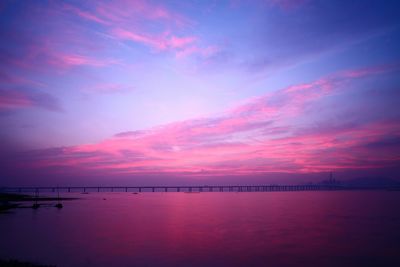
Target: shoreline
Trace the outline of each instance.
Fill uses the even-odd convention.
[[[47,202],[48,201],[66,201],[79,199],[80,198],[64,197],[46,197],[48,196],[37,197],[29,195],[24,194],[10,193],[0,193],[0,213],[4,213],[9,211],[9,210],[21,208],[33,208],[36,206],[34,205],[39,205],[40,207],[40,204],[36,204],[39,201]],[[32,206],[23,206],[20,202],[24,203],[29,202],[34,202],[36,203]]]

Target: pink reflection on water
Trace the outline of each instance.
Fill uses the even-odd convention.
[[[13,214],[1,215],[1,223],[0,258],[9,257],[62,266],[267,266],[308,266],[312,265],[327,266],[366,266],[373,263],[385,263],[387,267],[400,262],[400,258],[396,253],[400,247],[400,234],[398,227],[400,216],[397,212],[400,194],[396,192],[271,192],[265,193],[145,193],[136,195],[129,193],[91,193],[80,200],[67,202],[62,210],[55,209],[19,210]]]

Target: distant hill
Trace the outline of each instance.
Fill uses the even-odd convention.
[[[348,180],[343,182],[344,185],[353,186],[374,187],[383,187],[400,186],[400,181],[391,178],[385,177],[359,177],[354,179]]]

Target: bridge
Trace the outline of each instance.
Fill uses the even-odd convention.
[[[17,193],[34,193],[55,192],[78,193],[101,192],[130,192],[134,193],[149,192],[185,192],[189,193],[202,192],[273,192],[296,191],[320,191],[343,190],[353,189],[355,188],[350,188],[339,185],[325,184],[316,184],[314,185],[192,185],[170,186],[82,186],[36,187],[1,187],[0,192]]]

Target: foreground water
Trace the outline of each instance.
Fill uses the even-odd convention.
[[[124,193],[91,193],[87,195],[77,195],[82,199],[64,202],[64,208],[59,211],[55,208],[19,209],[7,214],[0,214],[0,258],[36,262],[61,266],[335,266],[400,266],[400,192],[367,191],[349,192],[283,192],[237,193],[147,193],[140,194]]]

